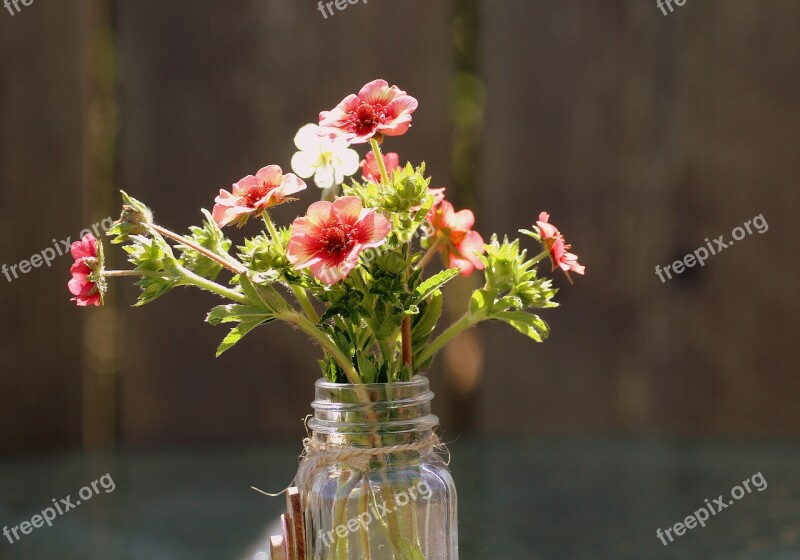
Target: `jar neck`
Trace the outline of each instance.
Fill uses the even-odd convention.
[[[314,416],[308,423],[315,439],[328,445],[336,445],[362,447],[374,447],[379,440],[384,445],[393,445],[399,443],[414,443],[430,437],[438,425],[438,418],[431,413],[431,401],[435,395],[430,391],[428,378],[417,375],[412,381],[387,384],[369,384],[357,385],[332,383],[322,380],[316,381],[316,397],[312,405]]]

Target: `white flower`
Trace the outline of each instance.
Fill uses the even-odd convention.
[[[342,138],[333,139],[328,135],[320,135],[321,128],[315,124],[308,124],[300,128],[294,139],[295,144],[300,151],[294,154],[291,163],[293,171],[299,176],[305,179],[310,178],[313,174],[315,184],[322,189],[329,189],[344,182],[344,177],[353,175],[359,168],[359,157],[356,151],[349,148],[349,143]]]

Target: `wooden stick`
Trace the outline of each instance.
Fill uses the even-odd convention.
[[[286,554],[286,549],[284,541],[282,536],[270,536],[270,542],[271,560],[289,560]]]
[[[299,489],[295,487],[289,487],[286,494],[287,501],[288,515],[294,529],[294,538],[296,560],[306,560],[305,522]]]
[[[298,560],[295,548],[295,533],[292,521],[287,514],[281,514],[281,521],[282,535],[286,552],[286,560]]]

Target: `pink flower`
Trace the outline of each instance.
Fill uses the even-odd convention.
[[[378,133],[388,136],[398,136],[406,133],[411,124],[412,114],[418,107],[418,101],[395,86],[390,87],[385,80],[374,80],[363,87],[358,95],[350,94],[331,111],[322,111],[319,116],[321,127],[330,129],[333,134],[343,137],[352,144],[365,143]]]
[[[284,175],[281,168],[276,165],[270,165],[259,170],[255,176],[249,175],[233,185],[231,193],[223,189],[215,200],[216,204],[213,209],[212,216],[220,228],[233,223],[242,226],[251,216],[256,215],[273,206],[293,200],[289,195],[305,190],[306,184],[294,174],[290,173]]]
[[[310,206],[306,216],[295,219],[292,226],[291,237],[287,247],[287,257],[297,270],[309,267],[314,276],[323,283],[332,284],[344,279],[358,263],[360,254],[364,249],[377,247],[383,244],[391,228],[389,221],[373,209],[363,209],[361,200],[354,196],[346,196],[336,199],[333,203],[326,201],[316,202]]]
[[[549,252],[552,264],[553,272],[557,268],[561,268],[571,282],[569,274],[570,271],[583,275],[585,272],[585,267],[579,264],[577,255],[568,252],[572,245],[567,245],[562,234],[555,226],[549,223],[549,214],[542,211],[536,224],[538,228],[544,245]]]
[[[432,249],[440,251],[444,264],[449,267],[459,267],[461,276],[469,276],[475,269],[484,270],[484,265],[480,257],[485,251],[484,240],[478,232],[472,230],[475,221],[473,212],[469,210],[455,211],[451,203],[443,199],[442,193],[442,199],[431,211],[427,217],[428,222],[434,227],[435,231],[433,235],[434,245]]]
[[[101,292],[96,283],[88,280],[93,271],[89,264],[96,268],[98,261],[98,256],[96,239],[91,233],[87,233],[81,241],[76,241],[71,246],[71,253],[75,261],[70,270],[72,278],[68,283],[68,288],[75,297],[70,300],[75,301],[78,306],[86,306],[91,305],[100,306],[102,302]]]
[[[377,159],[371,150],[360,164],[365,181],[366,180],[378,183],[382,180]],[[390,177],[395,170],[399,168],[399,154],[392,152],[382,155],[387,173]]]

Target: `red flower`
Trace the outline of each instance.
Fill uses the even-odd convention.
[[[331,111],[322,111],[319,116],[321,127],[330,129],[331,133],[343,137],[352,144],[367,143],[377,132],[390,137],[405,134],[410,126],[412,118],[411,116],[418,106],[417,100],[395,86],[390,87],[385,80],[374,80],[363,87],[358,95],[350,94]]]
[[[569,270],[582,275],[585,273],[585,267],[579,264],[577,255],[567,251],[572,247],[566,244],[563,236],[557,228],[549,223],[549,214],[546,212],[541,212],[536,223],[543,243],[549,252],[552,263],[552,271],[561,268],[565,273],[570,281]]]
[[[365,181],[366,180],[378,183],[382,180],[377,159],[371,150],[360,164]],[[395,170],[399,168],[399,154],[392,152],[382,155],[387,173],[390,177]]]
[[[484,270],[484,265],[480,257],[485,252],[484,241],[478,232],[472,230],[475,221],[473,211],[465,210],[455,212],[451,203],[443,199],[443,194],[442,199],[437,205],[433,207],[427,218],[428,222],[434,227],[435,231],[433,235],[434,246],[431,248],[441,252],[444,264],[449,267],[458,267],[462,276],[469,276],[475,269]],[[434,193],[438,198],[439,193]]]
[[[291,238],[287,246],[287,257],[297,270],[309,267],[314,276],[324,283],[332,284],[344,279],[358,263],[360,254],[364,249],[377,247],[383,244],[391,228],[389,221],[373,209],[363,209],[361,200],[354,196],[346,196],[336,199],[333,203],[326,201],[316,202],[310,206],[306,216],[295,219],[292,226]]]
[[[253,215],[259,214],[270,207],[292,200],[289,195],[296,193],[305,189],[306,185],[302,180],[292,173],[284,175],[281,168],[276,165],[270,165],[259,170],[255,176],[249,175],[233,185],[231,193],[223,189],[215,200],[216,204],[213,209],[212,216],[220,228],[233,223],[241,226]]]
[[[74,242],[71,246],[71,253],[75,261],[70,270],[72,278],[68,283],[69,290],[75,297],[70,300],[75,301],[78,306],[86,306],[91,305],[100,306],[102,302],[101,291],[95,282],[90,281],[89,278],[98,262],[98,256],[96,240],[92,233],[87,233],[81,241]],[[89,264],[93,265],[91,269]]]

